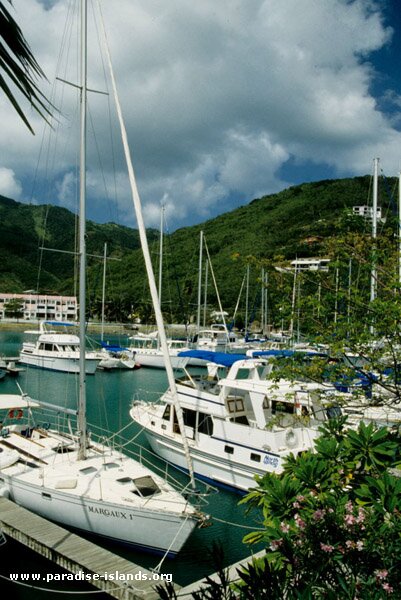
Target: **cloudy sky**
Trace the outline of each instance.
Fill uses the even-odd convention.
[[[397,72],[400,62],[400,14],[397,0],[201,0],[195,3],[187,0],[102,0],[101,4],[147,226],[159,226],[161,202],[165,204],[169,230],[201,222],[265,194],[276,192],[296,183],[371,173],[373,157],[380,157],[382,170],[388,176],[398,174],[401,160],[401,76]],[[75,0],[14,0],[12,11],[50,83],[40,85],[60,111],[52,130],[25,107],[37,135],[32,136],[2,95],[0,99],[0,193],[23,202],[56,204],[76,211],[77,181],[77,102],[74,88],[59,82],[54,86],[55,77],[78,83],[76,48]],[[114,221],[136,226],[111,96],[89,93],[88,176],[88,217],[98,222]],[[98,8],[95,1],[91,13],[88,87],[102,91],[109,90],[92,15]]]

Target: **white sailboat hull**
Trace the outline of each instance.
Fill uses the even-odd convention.
[[[27,509],[46,518],[64,525],[108,538],[116,542],[138,547],[149,551],[163,553],[167,551],[169,555],[173,556],[178,553],[196,525],[195,521],[175,514],[157,513],[151,509],[122,507],[117,504],[76,496],[39,486],[31,485],[12,477],[4,479],[9,489],[10,499]]]
[[[135,359],[141,366],[146,367],[165,369],[165,359],[162,352],[155,351],[143,352],[139,350],[135,350]],[[188,364],[188,360],[189,359],[173,355],[170,355],[171,364],[173,369],[178,369],[183,368]]]

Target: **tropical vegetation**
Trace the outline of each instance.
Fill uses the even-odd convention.
[[[236,324],[242,326],[245,319],[245,291],[243,286],[246,270],[250,267],[249,318],[255,323],[260,322],[261,268],[265,268],[268,277],[267,292],[268,323],[288,328],[291,318],[292,276],[288,273],[280,273],[274,268],[278,265],[288,265],[294,257],[333,255],[331,241],[344,235],[351,230],[367,238],[370,225],[366,219],[351,216],[352,206],[366,203],[370,187],[370,177],[353,178],[304,184],[258,199],[200,225],[178,229],[164,238],[162,309],[168,322],[188,322],[196,316],[197,307],[199,236],[203,229],[210,262],[207,293],[207,303],[210,311],[219,308],[211,274],[213,269],[223,309],[228,312],[231,321],[242,288],[242,295],[236,317]],[[38,206],[22,204],[0,197],[0,250],[5,258],[0,267],[0,290],[14,292],[32,288],[40,291],[74,293],[74,261],[72,255],[51,252],[41,247],[73,251],[75,242],[75,215],[64,209],[48,205]],[[145,321],[152,318],[152,311],[137,231],[111,223],[99,224],[89,222],[88,227],[88,253],[102,256],[106,240],[110,257],[118,257],[122,261],[108,261],[106,295],[110,308],[110,316],[117,312],[123,320],[133,313]],[[89,303],[95,314],[101,298],[102,260],[89,258]],[[394,179],[381,184],[382,191],[381,206],[387,219],[384,229],[394,235],[396,227],[393,211]],[[335,271],[332,261],[329,277],[322,281],[322,307],[320,315],[327,323],[333,318],[334,306],[333,278]],[[148,236],[154,259],[154,268],[158,270],[158,232],[149,229]],[[298,328],[306,332],[313,330],[310,313],[304,310]],[[304,301],[308,296],[308,289],[316,296],[318,273],[314,281],[302,283]],[[345,284],[348,268],[343,257],[343,265],[340,270],[340,282]],[[338,307],[344,311],[344,293]],[[354,275],[358,271],[354,263]]]

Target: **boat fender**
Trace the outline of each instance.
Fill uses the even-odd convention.
[[[298,445],[298,440],[297,435],[293,428],[289,428],[286,432],[285,439],[286,444],[288,448],[293,448]]]
[[[9,498],[10,494],[10,491],[8,487],[7,486],[4,486],[0,487],[0,497]]]

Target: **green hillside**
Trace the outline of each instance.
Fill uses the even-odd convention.
[[[76,246],[77,216],[66,209],[47,205],[29,205],[20,203],[0,195],[0,251],[2,259],[0,263],[0,290],[4,292],[21,292],[26,289],[37,289],[45,293],[72,292],[74,287],[72,282],[74,278],[74,250]],[[139,236],[136,230],[111,223],[101,225],[90,221],[87,224],[87,251],[91,254],[103,254],[104,243],[107,241],[113,253],[121,255],[139,248]],[[151,240],[158,236],[158,232],[151,230],[147,233]]]
[[[281,256],[286,259],[298,257],[319,255],[326,239],[337,232],[339,221],[349,222],[347,215],[351,206],[368,204],[371,193],[371,178],[367,176],[350,179],[329,180],[295,186],[276,194],[256,199],[244,206],[199,225],[180,229],[169,235],[164,244],[164,283],[162,295],[162,303],[167,321],[176,319],[181,320],[196,313],[199,245],[200,231],[204,232],[223,307],[229,314],[233,313],[244,276],[246,258],[250,256],[260,259]],[[123,267],[117,264],[109,264],[108,284],[120,303],[131,306],[147,319],[146,303],[149,303],[149,295],[144,281],[143,262],[139,251],[126,256]],[[387,216],[386,226],[395,226],[391,196],[394,194],[395,180],[381,181],[379,199],[383,214]],[[208,301],[214,308],[218,308],[210,271],[208,281]],[[253,297],[257,292],[260,267],[253,269]],[[369,227],[368,223],[360,218],[351,219],[354,227],[364,228]]]
[[[244,276],[246,258],[269,259],[280,256],[285,259],[320,255],[324,240],[336,233],[339,221],[347,221],[346,215],[351,206],[368,204],[371,193],[371,178],[367,176],[349,179],[329,180],[295,186],[278,193],[253,200],[248,204],[199,225],[180,229],[165,237],[164,248],[162,305],[167,319],[184,320],[196,312],[200,230],[204,232],[223,307],[229,314],[233,312]],[[3,259],[0,265],[0,290],[15,292],[38,287],[40,291],[72,293],[74,289],[74,263],[72,255],[39,250],[41,246],[73,252],[75,242],[75,214],[57,207],[25,205],[0,196],[0,246]],[[87,230],[88,253],[102,255],[104,243],[108,242],[109,254],[122,260],[107,262],[107,289],[108,313],[110,318],[126,318],[132,311],[147,320],[151,313],[149,295],[137,231],[111,223],[99,225],[88,221]],[[88,262],[88,292],[93,314],[99,312],[103,264],[101,260],[90,258]],[[380,181],[379,203],[387,220],[386,226],[396,227],[391,197],[394,193],[395,180]],[[153,252],[155,269],[158,270],[158,231],[148,229],[148,240]],[[208,302],[218,309],[211,274],[209,270]],[[252,277],[253,293],[256,289],[259,270],[255,266]],[[366,227],[368,223],[359,218],[359,227]]]

